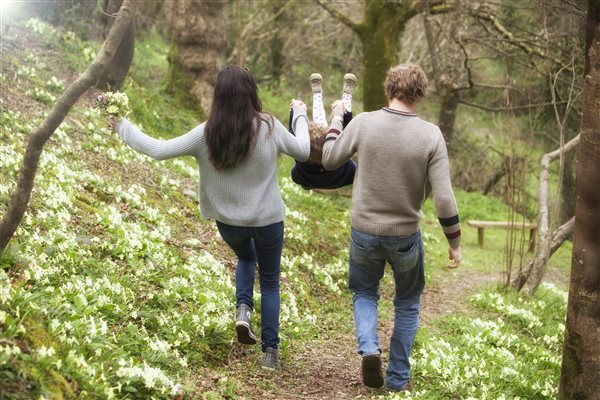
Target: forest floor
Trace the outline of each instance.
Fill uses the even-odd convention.
[[[360,356],[356,352],[356,341],[351,318],[344,320],[350,323],[322,333],[328,340],[317,340],[305,343],[303,351],[290,355],[290,359],[285,361],[281,374],[272,374],[258,371],[250,364],[259,362],[248,355],[246,350],[239,345],[235,345],[226,367],[237,379],[248,384],[238,390],[239,398],[256,399],[365,399],[385,393],[384,389],[369,389],[362,384]],[[456,313],[469,313],[468,297],[482,287],[501,282],[501,275],[465,270],[458,270],[451,280],[447,280],[441,285],[435,284],[426,286],[421,301],[420,327],[427,327],[433,319]],[[393,326],[393,317],[380,318],[379,329],[382,351],[383,368],[386,367],[390,339]],[[351,304],[346,311],[352,313]]]

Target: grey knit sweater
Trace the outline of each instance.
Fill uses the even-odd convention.
[[[306,113],[295,109],[293,125],[296,136],[292,135],[275,117],[272,130],[263,122],[255,145],[244,159],[233,169],[216,170],[210,161],[204,134],[205,123],[200,124],[184,135],[168,140],[160,140],[147,136],[128,120],[121,120],[115,128],[125,142],[134,149],[158,160],[162,160],[186,155],[193,156],[197,159],[200,175],[200,207],[203,218],[214,219],[233,226],[260,227],[283,221],[285,213],[285,207],[281,197],[277,176],[277,156],[282,152],[296,159],[304,161],[308,159],[310,151],[310,143]]]
[[[358,152],[358,166],[354,181],[352,197],[351,224],[355,229],[372,235],[391,236],[409,236],[417,231],[422,214],[421,209],[425,196],[425,187],[427,180],[431,183],[436,211],[444,232],[451,247],[456,248],[460,245],[460,230],[457,207],[451,184],[448,159],[445,141],[438,127],[421,119],[415,114],[385,108],[378,111],[363,113],[354,118],[340,134],[342,127],[341,122],[334,120],[323,148],[323,166],[329,170],[337,168]]]

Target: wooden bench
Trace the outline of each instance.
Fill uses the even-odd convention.
[[[479,246],[483,246],[484,242],[484,228],[497,228],[510,229],[514,230],[516,229],[521,230],[530,229],[529,243],[528,251],[533,252],[535,248],[536,244],[536,236],[537,224],[535,223],[512,222],[498,221],[482,221],[470,220],[466,222],[470,226],[477,228],[478,232],[478,242]]]

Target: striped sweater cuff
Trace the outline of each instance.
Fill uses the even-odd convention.
[[[338,130],[334,128],[330,128],[327,135],[325,139],[325,142],[330,141],[335,141],[341,132]]]
[[[441,225],[444,233],[449,243],[452,248],[458,248],[460,245],[461,237],[461,233],[459,219],[459,215],[453,215],[455,216],[444,218],[438,218]]]

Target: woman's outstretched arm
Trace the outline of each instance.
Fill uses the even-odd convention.
[[[124,119],[113,125],[115,130],[127,144],[135,150],[145,154],[157,160],[163,160],[185,155],[198,156],[200,147],[205,124],[200,124],[185,134],[176,138],[165,140],[155,139],[145,134],[136,126],[126,119]]]
[[[306,106],[302,101],[295,100],[292,102],[293,114],[293,118],[291,123],[295,136],[290,133],[280,122],[276,120],[273,132],[274,138],[280,151],[302,162],[308,160],[310,153],[310,140],[308,130],[308,120],[306,114]]]

